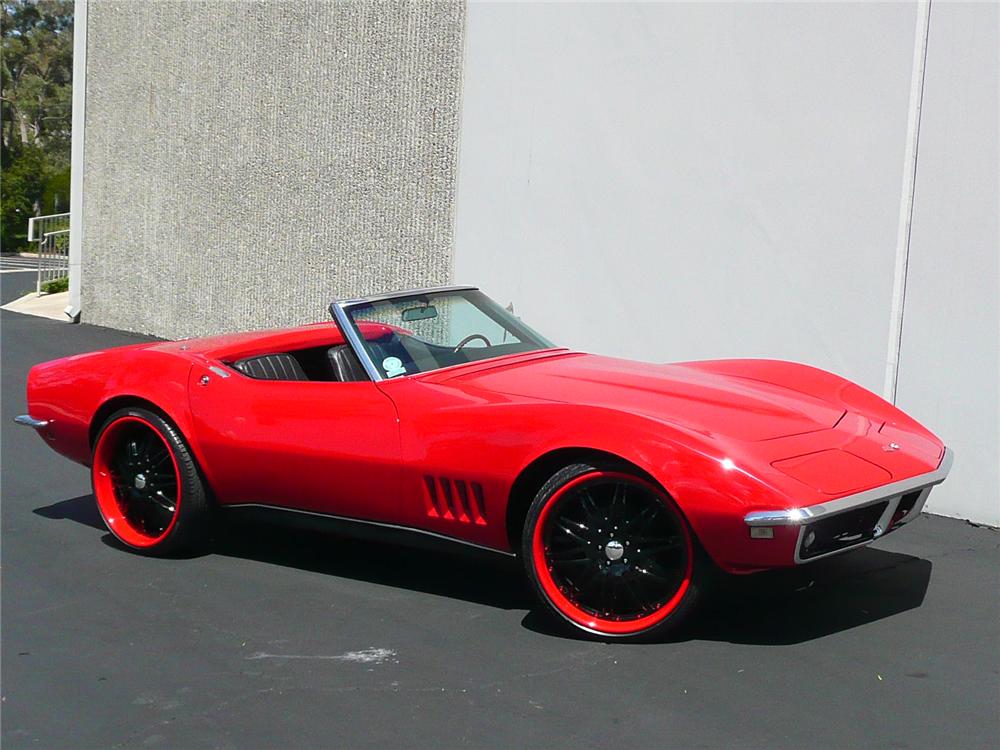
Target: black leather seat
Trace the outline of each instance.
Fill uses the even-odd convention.
[[[327,355],[334,379],[341,382],[351,382],[368,380],[368,376],[357,357],[348,344],[331,347],[327,352]]]
[[[276,354],[259,355],[234,362],[233,367],[249,377],[257,379],[266,380],[303,381],[309,380],[299,363],[292,355],[285,353],[274,353]]]

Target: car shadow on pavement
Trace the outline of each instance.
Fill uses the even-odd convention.
[[[213,554],[259,561],[287,567],[473,602],[503,609],[527,609],[533,602],[522,568],[517,559],[458,545],[421,547],[382,540],[369,540],[334,532],[287,527],[279,523],[271,523],[230,520],[219,525],[209,548]],[[417,544],[422,538],[415,535],[408,535]]]
[[[216,524],[210,541],[204,551],[188,557],[212,554],[249,560],[459,599],[504,609],[529,609],[534,603],[519,560],[459,545],[427,549],[383,541],[371,541],[336,533],[289,527],[282,524],[223,519]],[[104,532],[102,539],[108,545],[129,553],[107,530],[98,512],[93,495],[85,495],[35,509],[33,513],[49,519],[73,521]]]
[[[674,641],[705,640],[754,645],[790,645],[806,642],[892,616],[921,606],[929,584],[933,563],[918,557],[871,548],[865,548],[797,568],[742,576],[718,576],[694,620],[670,639]],[[459,599],[503,609],[528,609],[522,624],[527,629],[556,637],[580,637],[535,603],[519,560],[465,549],[419,549],[389,542],[376,542],[337,534],[242,521],[219,523],[206,552]],[[106,530],[90,494],[36,509],[34,513],[49,519],[70,520],[101,531],[106,544],[125,550]]]
[[[919,557],[869,548],[862,548],[837,557],[796,568],[765,572],[746,576],[718,575],[701,603],[701,609],[690,622],[667,639],[670,643],[698,640],[770,646],[799,644],[851,629],[919,607],[923,602],[930,580],[932,563]],[[542,612],[534,611],[525,616],[524,627],[555,636],[564,632]]]
[[[51,505],[34,509],[34,514],[53,520],[70,520],[101,531],[107,531],[98,511],[93,495],[85,495],[55,503]]]
[[[806,642],[896,615],[921,606],[926,595],[933,565],[928,559],[872,548],[862,548],[843,555],[796,568],[740,577],[730,577],[720,583],[719,593],[710,609],[693,629],[690,638],[756,645],[788,645]]]

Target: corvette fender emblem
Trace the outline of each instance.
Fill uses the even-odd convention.
[[[886,445],[882,447],[883,451],[890,452],[898,450],[902,447],[899,444],[894,442],[891,442]]]

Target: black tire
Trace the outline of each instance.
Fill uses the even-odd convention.
[[[93,492],[102,520],[116,539],[131,550],[151,556],[171,556],[195,551],[205,542],[210,525],[211,507],[205,482],[186,442],[178,429],[160,414],[144,408],[128,407],[113,413],[101,427],[94,442],[91,475]]]
[[[522,555],[533,590],[549,611],[581,633],[603,640],[659,640],[678,629],[694,610],[710,566],[682,512],[662,488],[630,467],[578,463],[561,468],[538,491],[528,511],[522,537]],[[639,536],[637,532],[649,529],[653,537]],[[640,529],[635,516],[646,516]],[[609,528],[593,529],[605,522]],[[649,545],[643,554],[641,544]],[[672,574],[661,578],[659,572]],[[629,549],[634,553],[630,564]]]

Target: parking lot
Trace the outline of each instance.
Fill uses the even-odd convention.
[[[135,335],[2,312],[2,616],[2,737],[4,748],[177,747],[398,747],[807,748],[867,747],[946,748],[994,746],[1000,733],[999,535],[960,521],[926,516],[871,548],[786,573],[728,582],[699,620],[673,642],[639,645],[587,642],[569,636],[535,608],[516,561],[427,551],[268,527],[223,527],[208,554],[187,559],[149,559],[125,551],[111,540],[94,508],[86,469],[63,460],[11,418],[24,411],[24,379],[31,364],[59,356],[141,340]],[[16,282],[4,276],[4,302]]]

